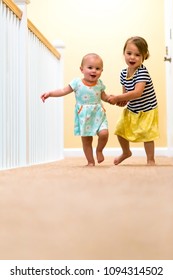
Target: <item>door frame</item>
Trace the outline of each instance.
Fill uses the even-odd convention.
[[[165,61],[166,84],[166,103],[167,109],[166,107],[167,119],[167,144],[168,156],[173,156],[173,21],[172,17],[173,5],[173,0],[165,0],[164,3],[164,10],[165,30],[165,58],[167,59],[171,58],[171,62],[167,60],[168,61]],[[167,52],[166,50],[167,47]]]

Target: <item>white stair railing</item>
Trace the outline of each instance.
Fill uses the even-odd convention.
[[[19,0],[19,7],[10,0],[0,0],[0,169],[5,169],[47,162],[57,160],[63,158],[63,98],[52,100],[43,104],[40,98],[41,93],[50,89],[62,86],[62,64],[59,53],[34,26],[26,17],[26,5],[25,0]]]
[[[60,67],[60,63],[55,60],[54,56],[40,41],[34,33],[29,30],[28,39],[28,49],[29,59],[28,63],[29,67],[29,80],[28,101],[29,133],[28,131],[29,139],[29,162],[33,163],[48,161],[55,160],[62,157],[63,144],[62,137],[63,132],[61,128],[62,122],[62,97],[60,101],[56,99],[47,100],[44,105],[38,95],[50,89],[61,87],[60,82],[57,78],[57,74],[61,71]],[[45,81],[47,82],[45,87]],[[46,60],[44,59],[46,56]]]

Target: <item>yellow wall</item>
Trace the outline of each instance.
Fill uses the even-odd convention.
[[[49,40],[51,42],[57,39],[61,39],[65,43],[64,58],[64,85],[67,85],[74,77],[81,76],[79,68],[82,56],[90,52],[95,52],[102,56],[104,63],[104,70],[101,78],[106,86],[106,92],[109,94],[117,94],[121,93],[121,86],[119,80],[119,75],[121,70],[125,65],[122,51],[125,41],[128,37],[136,35],[143,36],[148,42],[150,53],[150,58],[145,63],[152,77],[157,94],[159,104],[160,118],[160,139],[156,141],[156,147],[162,147],[166,146],[166,110],[165,69],[163,58],[165,54],[164,33],[164,0],[118,0],[70,0],[51,0],[47,1],[39,0],[30,0],[28,7],[28,17]],[[64,98],[65,109],[64,110],[64,128],[65,148],[74,148],[81,147],[80,137],[73,136],[73,114],[75,101],[73,93]],[[119,147],[116,137],[113,133],[116,121],[122,109],[113,105],[105,104],[109,124],[110,136],[107,147]],[[131,146],[141,146],[141,144]]]

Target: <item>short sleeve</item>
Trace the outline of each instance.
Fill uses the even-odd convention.
[[[120,82],[123,86],[124,84],[124,79],[123,70],[120,74]]]
[[[147,69],[145,68],[147,67],[142,67],[140,68],[139,68],[137,73],[135,77],[136,83],[143,82],[149,83],[151,78],[150,77],[150,76]]]
[[[79,79],[77,78],[74,79],[69,83],[70,87],[74,90],[72,91],[76,91],[78,87],[78,85]]]
[[[99,81],[99,85],[102,93],[103,90],[104,92],[106,88],[106,87],[100,79],[99,79],[98,83]]]

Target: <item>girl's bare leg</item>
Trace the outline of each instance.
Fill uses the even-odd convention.
[[[144,142],[144,146],[147,157],[147,164],[150,165],[155,165],[154,152],[154,141],[149,141],[151,142]]]
[[[104,161],[104,159],[103,150],[107,143],[108,139],[108,130],[106,129],[101,130],[98,134],[98,143],[96,149],[96,154],[98,163],[100,163]]]
[[[117,136],[122,149],[122,153],[118,158],[117,156],[114,160],[114,164],[117,165],[122,162],[122,161],[126,159],[132,155],[132,152],[130,150],[129,141],[128,141],[120,136]]]
[[[93,150],[92,145],[93,137],[91,136],[82,136],[81,139],[82,139],[83,149],[85,155],[88,162],[87,166],[93,166],[95,165],[95,161],[93,155]]]

